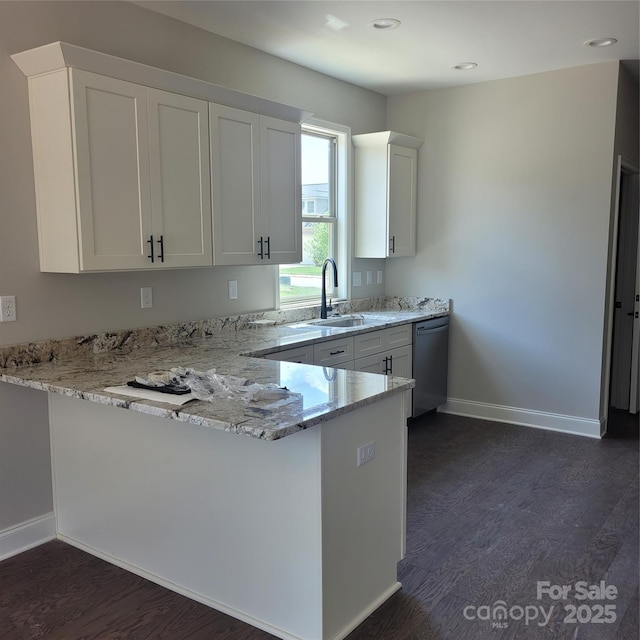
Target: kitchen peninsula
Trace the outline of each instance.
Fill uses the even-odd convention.
[[[0,358],[0,381],[48,391],[57,532],[60,539],[285,639],[325,640],[342,638],[399,588],[395,566],[404,554],[406,485],[406,419],[412,380],[266,359],[260,357],[289,346],[322,342],[334,337],[447,314],[449,304],[431,301],[421,308],[372,310],[364,326],[349,328],[270,326],[269,314],[167,327],[120,332],[93,337],[4,350]],[[136,375],[178,366],[242,377],[261,384],[277,384],[290,390],[286,398],[245,402],[223,397],[211,402],[194,401],[180,407],[108,393],[104,388],[125,383]],[[374,442],[376,455],[363,465],[357,450]]]

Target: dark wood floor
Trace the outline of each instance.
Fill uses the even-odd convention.
[[[481,640],[485,639],[632,640],[638,639],[638,440],[631,438],[596,440],[434,413],[411,426],[409,451],[408,550],[398,569],[403,588],[350,635],[347,640]],[[270,635],[164,589],[59,542],[52,542],[0,563],[0,640],[274,640]],[[537,581],[574,586],[581,579],[595,585],[602,580],[618,589],[616,599],[590,601],[537,599]],[[597,605],[614,604],[607,617],[616,617],[611,623],[568,623],[564,605],[582,605],[581,618],[598,617]],[[469,619],[497,601],[504,601],[510,612],[505,629],[491,625],[499,620]],[[547,626],[510,617],[542,605],[546,613],[553,604],[555,608]]]

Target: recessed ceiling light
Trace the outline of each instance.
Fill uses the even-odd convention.
[[[401,25],[401,21],[393,18],[380,18],[370,22],[370,26],[374,29],[379,30],[388,30],[395,29]]]
[[[470,70],[475,68],[478,67],[478,64],[473,62],[463,62],[465,63],[460,63],[453,66],[452,69],[457,70]]]
[[[601,38],[588,40],[584,44],[588,46],[595,47],[605,47],[613,45],[617,43],[617,38],[607,37],[605,38]]]

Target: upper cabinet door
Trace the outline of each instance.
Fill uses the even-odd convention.
[[[388,188],[388,199],[389,255],[393,257],[415,256],[416,201],[417,151],[392,144],[388,148],[388,165],[389,169]]]
[[[154,264],[166,267],[206,266],[212,264],[212,249],[210,185],[208,102],[168,92],[148,89],[149,148],[154,250]]]
[[[421,139],[390,131],[356,135],[352,136],[355,152],[355,257],[367,258],[403,257],[415,255],[417,179],[417,150],[422,143]]]
[[[72,96],[72,113],[75,136],[75,156],[78,221],[81,247],[79,270],[110,270],[150,268],[147,241],[152,233],[147,136],[146,88],[135,84],[79,70],[71,69]]]
[[[260,121],[261,193],[261,234],[266,245],[268,260],[273,263],[298,263],[302,261],[302,233],[301,158],[301,128],[299,124],[261,116]]]
[[[260,262],[260,195],[259,162],[260,116],[251,112],[209,103],[213,217],[214,259],[215,265],[255,264]]]

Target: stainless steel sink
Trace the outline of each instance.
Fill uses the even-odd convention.
[[[326,327],[345,328],[360,326],[366,324],[367,320],[361,316],[356,316],[350,315],[348,316],[340,316],[330,317],[326,319],[320,319],[308,320],[290,325],[290,328]]]
[[[357,316],[345,316],[343,317],[333,317],[325,319],[312,320],[307,322],[307,324],[334,327],[351,327],[365,325],[365,318]]]

